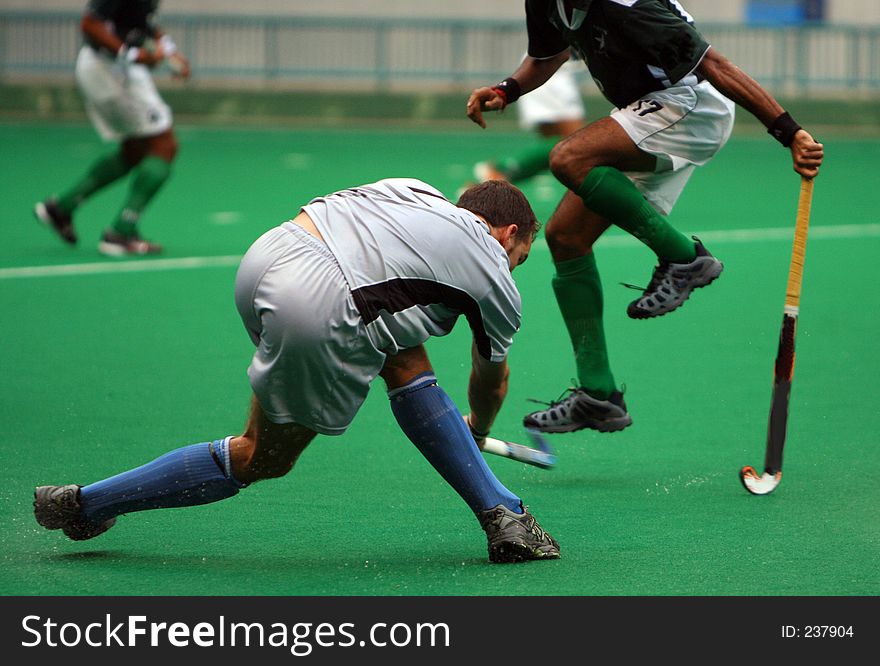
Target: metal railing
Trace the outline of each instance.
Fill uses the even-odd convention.
[[[509,75],[527,48],[523,21],[489,21],[481,20],[269,17],[250,18],[234,16],[168,14],[160,22],[192,61],[196,83],[254,83],[278,88],[353,85],[380,90],[392,87],[464,87]],[[719,50],[768,87],[789,94],[814,94],[880,91],[880,27],[832,26],[784,27],[723,24],[699,24],[702,34]],[[81,42],[78,13],[0,12],[0,79],[71,74],[75,56]]]

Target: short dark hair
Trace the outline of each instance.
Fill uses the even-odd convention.
[[[516,235],[517,240],[534,240],[540,228],[540,224],[537,220],[526,196],[515,186],[505,181],[497,180],[490,180],[470,187],[461,194],[456,205],[481,216],[493,227],[501,227],[511,224],[516,224],[518,228]]]

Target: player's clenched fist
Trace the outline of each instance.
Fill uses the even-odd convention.
[[[816,176],[824,158],[824,145],[818,142],[806,131],[800,128],[795,135],[790,147],[795,171],[806,178],[812,178]]]

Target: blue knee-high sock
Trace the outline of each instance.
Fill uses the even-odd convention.
[[[232,478],[229,456],[229,443],[231,436],[221,440],[190,445],[170,452],[145,465],[83,487],[80,492],[80,502],[86,518],[95,523],[101,523],[120,514],[151,509],[190,506],[208,503],[234,496],[245,485]]]
[[[422,373],[405,386],[389,391],[392,411],[402,430],[431,464],[462,498],[475,513],[494,507],[501,504],[518,513],[522,511],[520,498],[505,488],[488,467],[454,403],[436,383],[436,378],[433,373]]]

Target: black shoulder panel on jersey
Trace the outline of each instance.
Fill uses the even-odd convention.
[[[154,37],[157,33],[157,27],[153,24],[154,16],[158,9],[159,0],[89,0],[86,11],[91,14],[110,23],[115,34],[124,41],[129,33],[136,31],[147,36]]]
[[[549,58],[560,53],[568,47],[566,39],[554,26],[550,20],[551,13],[556,11],[556,0],[526,0],[525,8],[528,37],[528,55],[537,59]]]
[[[390,314],[401,312],[414,306],[440,305],[461,313],[465,316],[472,331],[477,350],[484,359],[491,360],[492,355],[491,342],[485,328],[479,304],[466,292],[451,286],[430,280],[418,278],[395,278],[387,281],[357,288],[351,291],[356,306],[366,325],[379,318],[381,310]]]
[[[608,15],[618,24],[621,37],[627,40],[642,53],[648,64],[659,67],[665,72],[672,83],[676,83],[691,72],[699,63],[708,48],[708,44],[692,24],[686,19],[681,10],[668,0],[640,0],[628,7],[611,2],[607,7]]]

